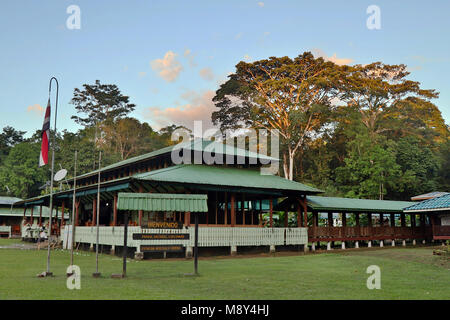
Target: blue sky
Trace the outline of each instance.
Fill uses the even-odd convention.
[[[236,1],[159,1],[51,0],[29,1],[17,0],[0,3],[1,48],[0,53],[0,99],[2,114],[0,126],[10,125],[31,134],[42,126],[43,118],[42,108],[46,106],[48,95],[48,82],[51,76],[56,76],[60,84],[58,116],[58,129],[74,131],[79,127],[69,118],[76,110],[69,102],[75,88],[99,79],[103,83],[114,83],[138,106],[132,115],[158,128],[171,122],[188,125],[195,119],[209,120],[212,108],[211,99],[219,85],[241,60],[253,61],[273,56],[295,56],[305,51],[309,51],[352,64],[362,64],[377,61],[392,64],[405,63],[411,71],[410,79],[420,81],[423,88],[433,88],[440,92],[440,98],[433,101],[440,109],[446,121],[450,125],[450,87],[448,79],[450,72],[450,43],[448,36],[450,29],[450,2],[446,1],[316,1]],[[374,4],[381,8],[381,30],[370,30],[366,27],[367,7]],[[81,11],[81,30],[71,30],[66,27],[67,7],[73,4],[78,5]]]

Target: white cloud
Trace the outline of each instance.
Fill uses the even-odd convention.
[[[333,62],[338,65],[347,65],[353,62],[355,60],[348,58],[338,58],[336,53],[335,52],[332,56],[328,56],[320,49],[313,49],[312,51],[313,55],[317,58],[321,56],[324,60]]]
[[[264,5],[264,2],[258,2],[258,6],[260,7],[264,7],[265,3]]]
[[[181,95],[181,98],[188,103],[179,106],[166,108],[164,109],[157,106],[148,108],[144,114],[144,117],[152,121],[156,129],[159,129],[171,124],[182,125],[192,130],[194,121],[200,120],[202,123],[203,130],[213,127],[211,120],[211,114],[216,109],[212,99],[216,93],[211,90],[202,92],[192,91],[188,91]]]
[[[173,51],[168,51],[165,55],[163,59],[159,59],[153,60],[150,64],[153,70],[157,71],[162,78],[168,82],[174,82],[177,78],[183,69],[182,65],[176,60],[176,55]]]
[[[36,115],[40,116],[44,114],[44,108],[38,104],[34,104],[27,107],[27,112],[30,113],[34,113]]]
[[[188,58],[189,65],[192,67],[196,67],[197,65],[195,61],[194,62],[195,54],[192,53],[190,49],[186,49],[184,53],[184,56],[187,60]]]
[[[146,74],[146,72],[138,72],[139,77],[144,77]]]
[[[214,80],[214,74],[211,68],[207,67],[202,69],[199,71],[200,76],[205,80],[210,81]]]

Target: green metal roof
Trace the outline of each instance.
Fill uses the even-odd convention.
[[[293,181],[274,175],[262,175],[259,170],[251,169],[243,169],[232,167],[205,165],[177,165],[171,167],[134,175],[133,179],[152,181],[164,182],[183,183],[229,187],[254,188],[287,191],[292,191],[312,194],[322,192],[321,190]]]
[[[209,140],[197,139],[194,140],[170,146],[148,153],[121,161],[104,167],[100,169],[102,172],[146,160],[161,155],[169,153],[178,148],[188,150],[204,152],[212,152],[218,154],[231,155],[235,156],[259,159],[269,161],[279,161],[279,159],[259,153],[255,153],[247,150],[223,144],[224,143]],[[98,169],[79,176],[78,175],[77,179],[96,174],[98,174]],[[191,162],[195,162],[193,158]]]
[[[0,216],[5,217],[23,217],[23,213],[24,209],[22,208],[11,208],[3,207],[1,208],[0,209]],[[42,217],[44,218],[48,218],[49,216],[50,209],[47,207],[43,206],[42,209]],[[34,206],[33,213],[33,217],[39,217],[40,213],[40,206]],[[26,217],[30,217],[31,215],[31,207],[28,207],[26,211]],[[60,220],[61,216],[61,211],[59,208],[58,213],[58,217]],[[55,209],[52,215],[53,219],[56,215]],[[65,217],[65,219],[69,219],[69,216],[66,212]]]
[[[435,211],[439,211],[450,210],[450,192],[449,194],[445,194],[439,197],[434,198],[422,201],[414,204],[405,208],[404,211],[407,212],[416,212]]]
[[[118,199],[117,206],[119,210],[133,210],[156,211],[168,211],[191,212],[208,212],[207,201],[207,195],[174,194],[139,193],[118,193]]]
[[[307,196],[308,207],[315,211],[356,212],[367,213],[376,212],[385,213],[383,212],[398,213],[403,212],[403,208],[407,207],[415,203],[412,202],[404,201],[379,200],[359,199],[349,198],[331,197],[311,196]]]

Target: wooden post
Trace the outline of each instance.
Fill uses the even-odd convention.
[[[410,214],[411,222],[411,228],[414,228],[416,226],[415,215],[416,214]]]
[[[242,220],[242,224],[245,225],[245,195],[246,194],[242,193],[241,204]]]
[[[273,200],[271,197],[269,200],[270,219],[270,227],[273,228]]]
[[[304,227],[308,227],[308,223],[307,208],[307,203],[306,196],[304,196],[302,200],[302,204],[304,217],[303,221]]]
[[[190,214],[192,213],[188,212],[185,212],[184,217],[184,222],[185,226],[190,226]]]
[[[227,225],[228,223],[228,201],[227,192],[225,192],[224,197],[224,225]]]
[[[60,227],[64,225],[64,215],[65,205],[65,201],[62,201],[61,212],[61,220],[59,224],[59,228]]]
[[[23,223],[21,224],[25,225],[26,219],[26,209],[27,209],[25,205],[23,215]]]
[[[296,204],[298,205],[297,210],[297,226],[299,229],[302,225],[301,216],[302,218],[301,209],[300,203]]]
[[[93,200],[93,205],[92,212],[93,210],[92,216],[92,220],[91,225],[94,225],[94,221],[96,221],[96,210],[97,204],[96,206],[97,201],[95,197]]]
[[[214,209],[215,211],[215,223],[217,226],[218,222],[218,193],[216,190],[215,195]]]
[[[318,213],[317,212],[313,212],[313,225],[314,227],[318,227],[319,221],[318,217]]]
[[[359,213],[355,213],[355,223],[358,228],[360,225],[360,218]]]
[[[39,223],[40,228],[42,225],[42,205],[40,205],[40,210]]]
[[[235,193],[232,193],[231,196],[231,227],[234,227],[236,223],[236,218],[235,201]]]
[[[328,212],[328,227],[331,227],[329,228],[333,227],[333,216],[332,212]]]
[[[368,226],[371,227],[372,227],[372,214],[370,213],[367,214],[368,218]]]
[[[284,227],[287,228],[288,226],[288,210],[285,210],[284,221]]]
[[[195,233],[194,244],[194,271],[195,275],[198,275],[198,226],[199,228],[198,223],[199,218],[198,217],[199,213],[195,211],[194,216],[195,224],[195,228],[194,235]]]
[[[55,223],[58,227],[58,206],[55,207],[56,211],[55,219]],[[59,235],[58,228],[56,229],[56,233],[57,237]]]
[[[401,218],[400,216],[401,222],[401,227],[406,227],[406,222],[405,213],[401,213]]]
[[[395,227],[395,214],[391,213],[390,216],[390,221],[391,219],[390,223],[391,227]]]
[[[126,275],[126,267],[127,249],[127,242],[128,224],[128,211],[125,211],[124,218],[124,236],[123,255],[123,271],[122,276],[125,277]]]
[[[116,226],[117,224],[117,205],[118,197],[117,192],[115,195],[114,193],[113,204],[113,226]]]
[[[380,213],[380,226],[384,226],[384,217],[383,213]]]
[[[76,207],[75,214],[76,212],[75,217],[75,226],[78,226],[79,224],[79,211],[80,201],[79,199],[76,203],[76,206],[75,209]]]
[[[31,221],[31,225],[33,225],[33,215],[34,207],[32,204],[31,209],[30,217]]]
[[[347,226],[346,213],[342,212],[344,213],[340,213],[342,214],[342,223],[343,227],[346,227]]]

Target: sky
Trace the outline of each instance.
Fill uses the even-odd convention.
[[[157,129],[173,123],[192,128],[193,120],[203,120],[207,128],[214,106],[211,101],[214,93],[233,71],[238,61],[254,61],[274,56],[294,57],[306,51],[341,64],[363,64],[379,61],[389,64],[406,64],[411,73],[409,79],[420,82],[423,89],[436,89],[441,95],[432,101],[439,107],[446,122],[450,124],[450,85],[448,79],[450,72],[450,18],[450,2],[445,0],[425,1],[392,1],[370,0],[323,1],[279,0],[262,1],[244,0],[213,1],[85,0],[1,1],[0,8],[0,85],[1,127],[10,126],[27,132],[28,137],[43,126],[44,111],[48,98],[48,82],[53,75],[59,80],[58,130],[76,131],[79,127],[70,117],[75,113],[75,106],[70,103],[75,88],[81,88],[84,83],[93,84],[97,79],[106,84],[116,84],[137,108],[131,115]],[[380,29],[369,29],[366,22],[374,13],[366,11],[371,4],[380,8]],[[67,12],[70,5],[77,5],[80,11],[79,28],[70,28],[75,24],[74,11]],[[53,107],[56,92],[52,92]]]

